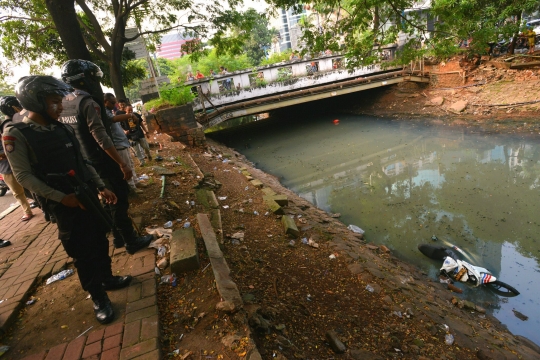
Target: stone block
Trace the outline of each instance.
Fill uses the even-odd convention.
[[[455,113],[459,113],[463,112],[466,108],[468,104],[468,102],[464,100],[462,100],[454,103],[450,106],[448,110],[453,112]]]
[[[260,180],[256,179],[255,180],[251,180],[250,183],[255,187],[259,189],[263,188],[264,185]]]
[[[291,217],[287,216],[282,216],[281,221],[284,228],[285,233],[293,236],[297,237],[301,234],[300,233],[294,221]]]
[[[170,243],[171,248],[170,253],[171,271],[178,275],[190,271],[195,270],[199,268],[199,260],[195,236],[192,228],[185,228],[173,232]]]
[[[268,209],[273,213],[277,215],[284,215],[285,213],[281,206],[270,197],[266,196],[263,196],[263,200]]]
[[[278,194],[280,195],[275,195],[271,197],[278,205],[283,206],[288,206],[288,197],[285,195]]]
[[[428,101],[433,105],[437,106],[441,106],[444,102],[444,98],[442,96],[438,96],[438,97],[433,98]]]

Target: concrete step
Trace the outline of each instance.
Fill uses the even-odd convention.
[[[273,213],[277,215],[284,215],[285,213],[281,206],[271,197],[267,196],[263,196],[263,200],[268,209]]]
[[[210,260],[218,291],[224,302],[226,302],[233,306],[229,307],[229,311],[235,311],[241,308],[243,304],[239,291],[236,285],[230,277],[230,271],[216,238],[215,232],[207,215],[199,213],[197,216],[197,220]]]
[[[286,234],[293,235],[291,236],[297,237],[301,234],[300,233],[294,221],[290,216],[284,215],[281,219],[282,224],[284,228]]]
[[[180,229],[173,232],[170,243],[170,253],[171,271],[177,275],[194,270],[199,269],[199,260],[196,241],[193,228],[188,228]]]

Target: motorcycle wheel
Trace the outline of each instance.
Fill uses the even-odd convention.
[[[497,280],[496,281],[486,284],[493,292],[501,296],[509,297],[513,297],[518,295],[520,294],[516,289],[509,285],[501,281]]]
[[[4,196],[7,192],[8,189],[6,188],[1,188],[0,191],[0,197]]]

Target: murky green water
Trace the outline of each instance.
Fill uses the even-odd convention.
[[[537,236],[540,230],[540,138],[468,133],[461,129],[348,115],[338,116],[340,125],[333,125],[331,116],[307,116],[303,117],[272,119],[211,135],[243,153],[260,168],[281,178],[283,184],[322,209],[342,214],[341,221],[364,228],[368,241],[387,245],[397,255],[408,260],[435,277],[441,264],[424,257],[417,249],[417,244],[429,242],[433,234],[445,242],[459,246],[470,254],[472,262],[490,269],[499,279],[515,287],[522,294],[514,298],[502,298],[483,288],[466,288],[464,296],[486,307],[514,333],[523,335],[540,345],[540,267],[540,241]],[[514,317],[513,308],[530,317],[526,322]]]

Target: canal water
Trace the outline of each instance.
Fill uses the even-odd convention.
[[[388,246],[395,255],[413,263],[435,279],[441,264],[422,255],[417,249],[418,244],[431,242],[432,235],[437,236],[439,244],[454,244],[466,251],[470,263],[488,268],[499,279],[515,287],[522,294],[512,298],[501,297],[486,289],[461,286],[465,290],[462,296],[484,307],[516,334],[523,335],[540,345],[540,270],[539,266],[540,252],[540,138],[480,133],[456,127],[343,114],[338,116],[308,114],[304,116],[282,116],[215,133],[210,136],[241,152],[259,168],[279,177],[284,185],[320,208],[333,213],[341,213],[341,222],[359,226],[365,230],[367,241]],[[514,310],[528,316],[527,321],[516,317]],[[332,122],[339,119],[338,126]]]

